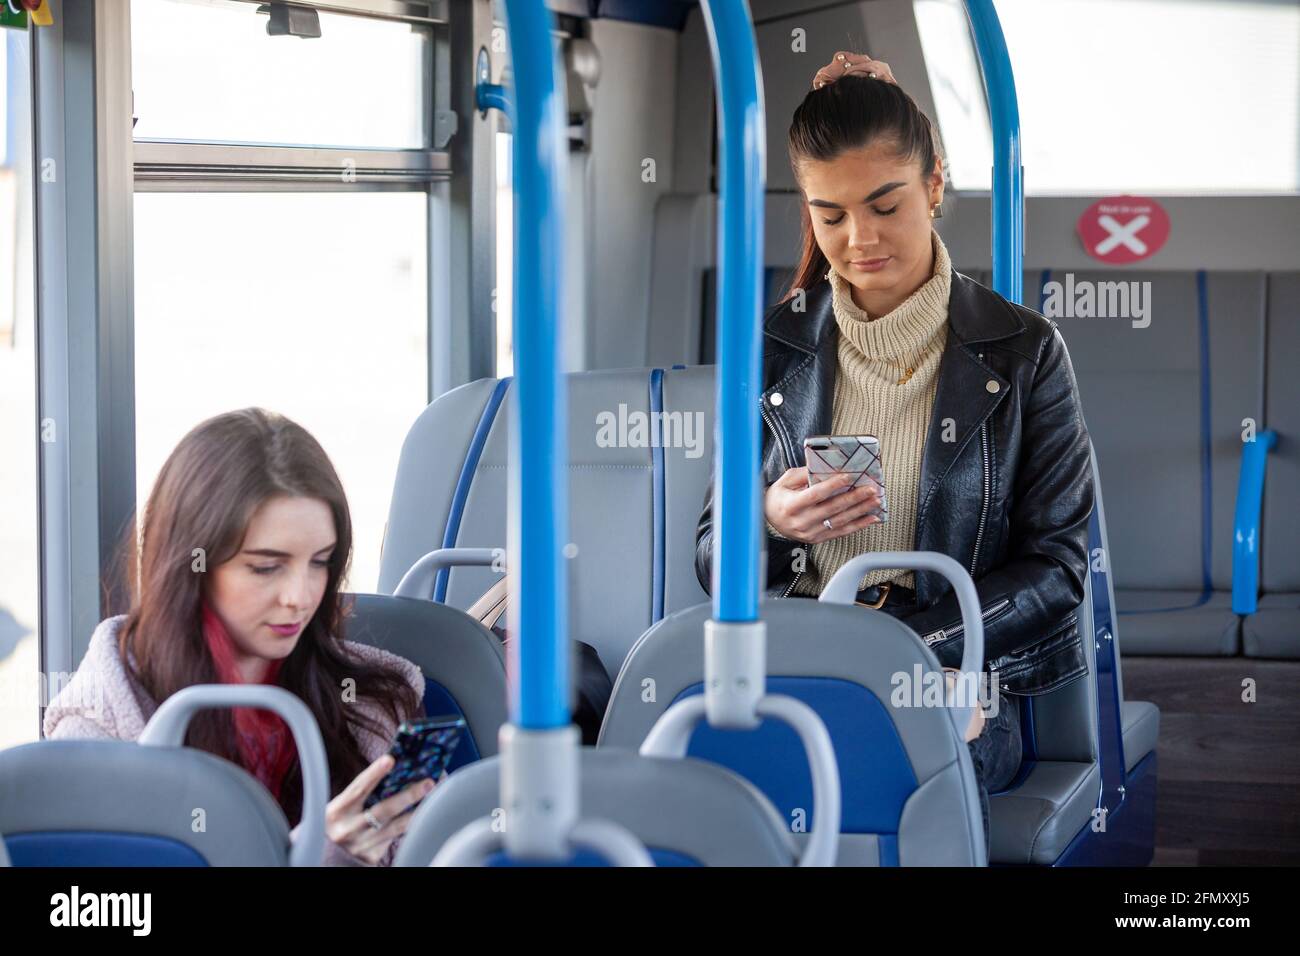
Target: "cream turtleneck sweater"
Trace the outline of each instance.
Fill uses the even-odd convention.
[[[847,535],[810,546],[805,573],[798,578],[792,593],[816,597],[835,572],[851,558],[866,552],[914,550],[918,491],[922,459],[937,386],[937,373],[947,337],[951,263],[942,239],[932,231],[934,258],[933,276],[896,308],[883,316],[871,317],[852,301],[850,283],[832,269],[827,275],[833,289],[833,308],[838,330],[838,366],[833,401],[832,435],[875,435],[880,441],[888,519]],[[868,573],[859,583],[859,590],[888,580],[914,588],[914,573],[897,569],[881,569]],[[909,369],[915,369],[906,382],[898,384]]]

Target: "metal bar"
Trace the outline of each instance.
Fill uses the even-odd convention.
[[[134,175],[137,182],[297,182],[306,181],[345,185],[398,182],[419,185],[450,178],[451,157],[445,152],[417,150],[392,151],[360,149],[193,143],[148,141],[134,143]]]
[[[344,2],[291,2],[290,6],[309,7],[325,13],[366,17],[419,24],[443,24],[447,23],[446,0],[429,0],[425,2],[409,2],[405,0],[344,0]],[[260,6],[268,0],[237,0]]]
[[[434,354],[432,391],[435,397],[457,386],[496,374],[495,294],[496,280],[496,201],[495,142],[499,113],[480,114],[475,105],[476,63],[480,52],[492,46],[493,17],[490,0],[450,0],[450,26],[445,35],[445,56],[435,57],[440,80],[435,85],[435,109],[455,114],[458,128],[448,145],[453,171],[442,211],[429,221],[438,227],[440,243],[445,237],[444,282],[430,295],[434,334],[430,347]],[[439,271],[431,264],[430,280]]]
[[[512,631],[518,636],[511,642],[510,723],[524,730],[553,730],[569,725],[569,672],[566,557],[563,552],[568,533],[567,442],[567,395],[561,375],[565,173],[563,165],[567,155],[565,94],[550,31],[552,16],[540,0],[508,0],[504,3],[514,76],[515,134],[512,138],[514,193],[515,284],[513,310],[517,381],[508,398],[514,403],[511,442],[512,470],[509,497],[509,560],[518,594],[510,605]]]
[[[94,225],[97,221],[95,115],[94,0],[69,0],[51,26],[32,31],[33,167],[35,173],[36,311],[39,454],[39,511],[41,668],[44,674],[72,671],[100,617],[101,505],[98,486],[101,446],[99,424],[98,268]]]
[[[718,154],[719,158],[719,186],[717,384],[718,434],[713,509],[715,515],[713,581],[713,618],[718,621],[740,622],[757,620],[760,589],[761,488],[758,478],[761,445],[759,407],[761,388],[761,282],[764,257],[765,119],[755,37],[746,0],[711,0],[702,4],[709,36],[719,100]]]
[[[97,263],[99,463],[100,534],[100,577],[105,586],[104,616],[125,606],[128,596],[120,576],[119,553],[124,534],[132,533],[136,508],[136,446],[135,359],[133,296],[132,98],[130,5],[110,0],[95,0],[93,17],[95,180],[95,258]]]
[[[992,212],[992,257],[994,290],[1012,302],[1023,304],[1024,196],[1018,103],[1012,67],[1003,32],[992,0],[965,0],[966,11],[971,25],[986,90],[992,126],[994,157],[991,206]]]

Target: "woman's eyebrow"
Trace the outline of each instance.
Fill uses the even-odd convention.
[[[241,553],[253,555],[277,558],[289,558],[293,556],[289,553],[273,549],[265,548],[259,549],[246,549]],[[314,556],[325,552],[330,551],[336,547],[336,542],[314,552]]]
[[[906,185],[905,182],[897,181],[885,184],[874,191],[865,198],[862,202],[871,202],[878,198],[899,187]],[[815,199],[811,199],[807,205],[833,209],[842,209],[843,207],[830,201]]]

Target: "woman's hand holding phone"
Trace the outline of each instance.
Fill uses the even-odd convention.
[[[875,512],[880,508],[879,492],[873,485],[865,485],[849,490],[854,480],[852,475],[838,474],[809,487],[807,467],[800,467],[787,470],[776,482],[769,486],[765,494],[764,511],[767,522],[782,535],[793,540],[814,544],[853,533],[881,520]]]
[[[367,797],[394,767],[395,758],[386,753],[360,773],[349,785],[327,804],[325,817],[327,838],[352,855],[372,865],[378,865],[394,840],[404,834],[413,816],[406,811],[434,789],[436,783],[431,779],[418,780],[370,808],[369,815],[381,825],[376,829],[367,817],[364,803]]]

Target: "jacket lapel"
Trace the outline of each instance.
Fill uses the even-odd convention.
[[[949,306],[949,331],[938,373],[937,390],[923,456],[917,503],[916,547],[924,551],[929,543],[924,536],[925,520],[930,500],[968,443],[977,437],[978,430],[1008,393],[1010,382],[991,368],[979,356],[979,344],[1016,335],[1026,329],[1023,321],[1005,301],[954,269],[952,276]]]

